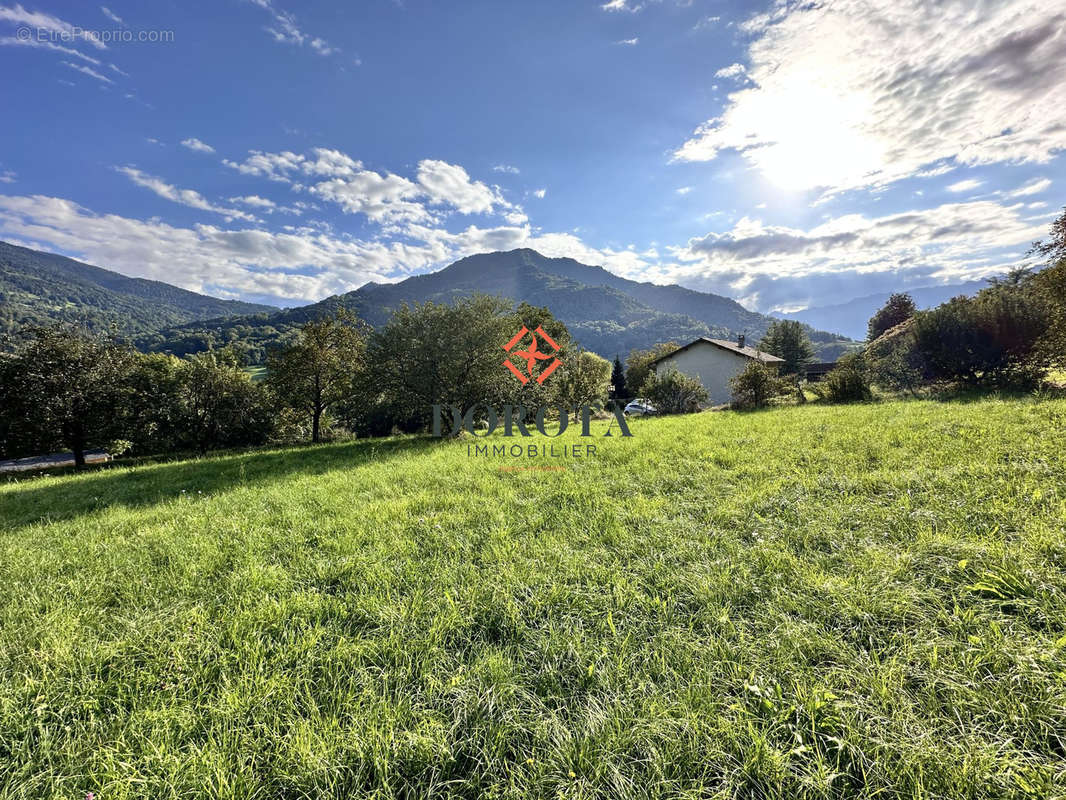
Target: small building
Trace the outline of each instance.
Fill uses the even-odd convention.
[[[822,380],[831,371],[837,366],[837,362],[814,362],[808,364],[803,368],[805,377],[808,382],[817,382]]]
[[[736,342],[705,337],[698,338],[675,351],[654,361],[651,366],[657,374],[674,369],[683,374],[699,379],[709,394],[708,405],[720,405],[730,402],[732,396],[731,379],[742,371],[754,360],[778,368],[785,360],[745,345],[745,336],[740,335]]]

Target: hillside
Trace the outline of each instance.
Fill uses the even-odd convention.
[[[597,455],[574,461],[521,457],[504,464],[563,467],[552,472],[504,472],[499,458],[467,457],[467,441],[401,437],[238,454],[0,483],[0,668],[0,796],[11,797],[476,798],[1052,798],[1061,779],[1066,698],[1066,564],[1064,400],[894,401],[634,421],[632,439],[594,437]],[[554,445],[580,442],[573,426]]]
[[[431,301],[446,303],[479,291],[547,307],[565,323],[579,344],[608,358],[667,340],[685,342],[700,336],[730,338],[744,331],[752,341],[760,338],[773,318],[747,310],[732,299],[675,286],[662,286],[625,279],[597,266],[584,265],[570,258],[549,258],[529,249],[468,256],[435,273],[415,276],[394,284],[369,283],[355,291],[326,299],[316,304],[265,315],[178,326],[141,339],[142,347],[184,354],[205,348],[209,344],[239,340],[246,342],[255,361],[266,347],[286,340],[295,326],[344,306],[374,326],[382,325],[399,304]],[[811,330],[821,360],[834,360],[847,346],[838,335]]]
[[[270,306],[219,299],[178,288],[162,282],[129,277],[62,256],[0,242],[0,334],[16,334],[27,326],[44,325],[58,322],[83,324],[94,330],[107,330],[114,324],[120,334],[129,336],[141,335],[160,328],[198,320],[276,310]]]
[[[833,330],[860,341],[866,338],[868,320],[887,302],[892,293],[885,292],[858,297],[844,303],[812,307],[796,312],[773,314],[779,318],[797,320],[812,326]],[[960,295],[974,295],[988,284],[983,281],[971,281],[963,283],[924,287],[907,290],[920,310],[932,308]]]

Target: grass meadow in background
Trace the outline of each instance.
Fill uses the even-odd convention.
[[[398,438],[260,452],[7,482],[0,495],[0,798],[120,798],[507,797],[578,798],[1063,797],[1066,788],[1066,400],[891,401],[848,407],[800,406],[747,414],[729,412],[635,421],[633,439],[594,439],[599,455],[551,472],[503,472],[497,467],[530,462],[467,457],[463,440]]]

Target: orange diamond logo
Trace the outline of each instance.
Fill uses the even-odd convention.
[[[524,326],[503,348],[510,356],[503,363],[524,386],[532,379],[541,385],[562,363],[555,355],[561,348],[539,325],[533,332]],[[524,349],[517,349],[527,335],[532,337],[531,343]],[[537,362],[550,361],[538,374],[536,368]],[[542,341],[550,351],[541,351],[538,346]],[[511,356],[526,369],[521,369],[513,363]]]

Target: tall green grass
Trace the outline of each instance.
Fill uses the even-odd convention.
[[[816,406],[635,421],[632,439],[595,439],[597,456],[575,461],[534,460],[533,466],[565,465],[566,471],[500,471],[501,459],[467,458],[467,440],[389,439],[254,453],[24,481],[0,486],[0,797],[100,798],[599,797],[1063,797],[1066,778],[1066,401],[983,400],[957,403],[901,402],[830,408]]]

